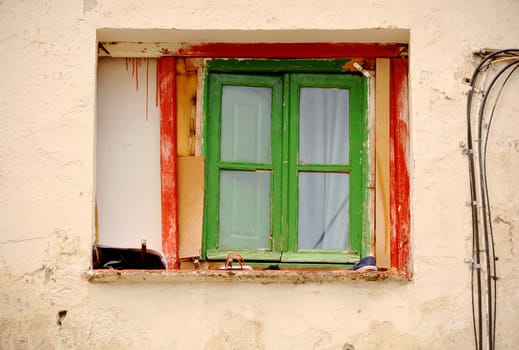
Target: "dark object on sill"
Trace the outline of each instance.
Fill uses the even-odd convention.
[[[152,250],[146,249],[146,243],[144,240],[141,244],[141,248],[118,248],[99,245],[93,245],[93,269],[99,269],[133,270],[165,270],[166,266],[161,254]]]
[[[350,268],[350,270],[359,271],[377,271],[376,262],[374,257],[372,256],[367,256],[359,260],[354,266]]]
[[[281,270],[279,266],[280,265],[270,265],[267,267],[263,269],[265,270]]]

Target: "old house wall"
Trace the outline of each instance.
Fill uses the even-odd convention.
[[[262,1],[113,1],[99,0],[39,2],[0,0],[0,247],[0,349],[84,348],[271,349],[462,349],[473,346],[470,273],[463,259],[471,255],[471,245],[467,161],[458,144],[466,138],[466,78],[471,75],[476,63],[471,53],[482,48],[519,47],[519,2],[514,0],[472,1],[352,1],[324,0],[316,2],[266,0]],[[298,31],[306,28],[309,41],[384,40],[384,34],[376,29],[409,29],[410,61],[410,92],[411,260],[412,280],[408,282],[358,281],[312,284],[208,282],[120,283],[90,284],[82,275],[89,269],[93,228],[94,199],[97,35],[103,33],[103,40],[170,41],[176,30],[190,40],[247,41],[262,37],[264,41],[302,41]],[[498,349],[515,349],[519,343],[519,325],[518,233],[519,184],[515,175],[519,167],[519,106],[514,97],[519,88],[519,76],[512,77],[494,124],[489,159],[499,276],[497,338]],[[112,33],[102,28],[126,29]]]

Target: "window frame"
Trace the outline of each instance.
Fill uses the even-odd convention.
[[[206,173],[207,194],[203,205],[208,212],[204,214],[203,242],[201,259],[222,260],[229,252],[239,252],[248,260],[276,261],[282,263],[312,264],[340,263],[345,264],[357,262],[360,257],[367,255],[370,248],[370,220],[368,210],[369,191],[368,187],[370,171],[369,166],[367,141],[368,137],[368,79],[358,73],[346,72],[342,69],[349,60],[345,59],[299,60],[225,60],[215,59],[207,61],[207,68],[204,77],[205,85],[204,102],[204,150],[208,169]],[[286,160],[288,164],[275,159],[273,151],[272,167],[274,171],[271,188],[276,192],[281,191],[281,198],[272,201],[271,217],[271,229],[274,251],[262,250],[217,249],[218,205],[218,178],[214,163],[219,161],[219,121],[221,105],[219,105],[222,84],[238,85],[227,74],[232,74],[236,77],[244,73],[242,82],[249,86],[271,86],[264,83],[252,82],[258,74],[282,78],[282,124],[283,136],[281,141],[272,139],[272,151],[276,146],[283,150],[282,160]],[[333,172],[345,172],[350,174],[349,192],[351,209],[349,211],[349,251],[307,250],[297,250],[297,234],[298,172],[314,172],[319,170]],[[308,165],[298,164],[296,159],[299,142],[299,91],[300,87],[337,87],[349,90],[350,146],[349,165]],[[253,169],[267,170],[264,165],[256,164]],[[279,93],[273,90],[273,108]],[[272,135],[281,127],[273,123]],[[240,165],[239,169],[243,170],[247,168]],[[276,177],[282,173],[282,179]],[[289,191],[289,185],[293,190]]]

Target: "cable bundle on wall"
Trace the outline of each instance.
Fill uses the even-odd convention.
[[[519,49],[508,49],[490,52],[482,52],[483,58],[475,70],[470,81],[470,88],[467,101],[467,153],[469,161],[469,167],[472,223],[472,259],[470,260],[472,273],[472,303],[475,345],[477,350],[494,350],[496,337],[496,315],[497,297],[496,290],[497,280],[495,246],[488,189],[486,160],[488,140],[494,114],[502,92],[511,76],[519,71]]]

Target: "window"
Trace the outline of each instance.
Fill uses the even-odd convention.
[[[350,263],[358,260],[362,249],[363,233],[370,229],[362,226],[366,223],[367,153],[364,142],[367,132],[366,102],[367,98],[366,77],[344,73],[319,73],[319,65],[327,62],[302,63],[295,61],[277,62],[276,75],[269,71],[269,61],[253,63],[256,69],[264,69],[263,74],[210,72],[208,76],[206,177],[207,181],[205,219],[206,258],[211,259],[222,259],[231,251],[240,253],[246,260],[275,261],[294,263]],[[228,71],[232,71],[232,63],[227,62]],[[291,71],[291,66],[298,66],[297,72]],[[369,240],[364,239],[364,244],[369,246]],[[239,66],[248,64],[242,61]]]
[[[236,252],[245,258],[246,263],[260,269],[266,265],[279,264],[283,268],[312,267],[343,267],[367,255],[376,255],[377,265],[406,273],[409,254],[409,210],[407,76],[406,45],[384,44],[311,43],[307,44],[207,44],[129,43],[125,45],[101,42],[99,55],[113,58],[99,60],[96,169],[96,243],[142,252],[141,241],[144,237],[149,247],[165,257],[166,270],[220,268],[229,253]],[[155,151],[134,153],[144,140]],[[153,193],[154,209],[147,205],[142,193]],[[131,52],[157,58],[127,58]],[[151,166],[143,166],[148,159],[155,161]],[[119,165],[123,161],[129,166],[123,170]],[[154,227],[144,221],[150,217]],[[135,182],[130,175],[140,175]],[[125,201],[118,193],[127,194]],[[128,101],[136,102],[129,109]]]

